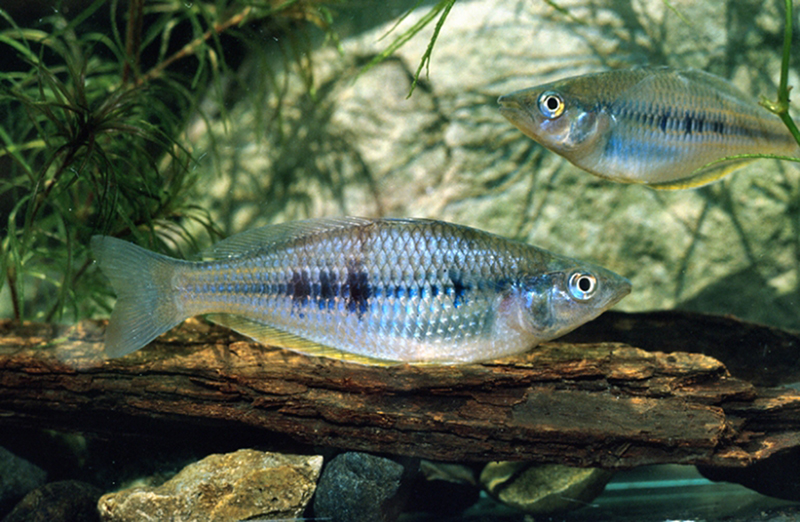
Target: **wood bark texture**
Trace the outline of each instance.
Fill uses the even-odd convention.
[[[103,322],[85,321],[71,327],[0,322],[0,423],[9,426],[38,427],[106,433],[146,430],[260,429],[314,445],[450,461],[523,460],[615,468],[661,463],[744,466],[800,445],[800,394],[779,384],[798,380],[800,336],[727,318],[675,312],[651,314],[610,313],[558,342],[548,343],[517,357],[471,365],[365,366],[329,359],[309,357],[251,342],[226,329],[191,319],[144,349],[120,359],[106,360],[102,357]],[[730,361],[731,371],[719,360]]]

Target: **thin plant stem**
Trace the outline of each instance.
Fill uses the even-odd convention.
[[[800,132],[789,113],[789,95],[791,88],[788,84],[789,64],[791,55],[792,33],[793,4],[792,0],[785,0],[785,21],[781,73],[780,81],[778,91],[777,101],[773,102],[766,99],[762,99],[761,104],[766,108],[781,118],[799,145],[800,143]]]
[[[14,273],[14,269],[10,266],[7,271],[7,282],[11,296],[11,301],[13,309],[14,319],[16,321],[20,321],[22,316],[22,312],[20,306],[19,296],[17,292],[16,281],[16,277]]]
[[[122,77],[122,83],[127,84],[134,77],[138,76],[140,64],[140,52],[142,31],[144,3],[143,0],[130,0],[129,9],[128,20],[126,32],[126,59],[123,70]]]
[[[223,33],[229,28],[243,23],[247,18],[252,10],[252,6],[247,6],[241,11],[227,20],[221,23],[215,24],[212,29],[207,30],[203,35],[188,43],[181,49],[150,70],[143,76],[137,80],[136,85],[144,84],[160,76],[167,67],[179,60],[192,55],[203,45],[203,43],[215,35]]]
[[[436,9],[442,9],[442,13],[439,18],[435,27],[433,35],[417,69],[410,89],[407,97],[409,99],[418,83],[419,77],[424,66],[426,70],[426,75],[429,75],[429,67],[433,48],[445,21],[456,0],[446,0],[446,2],[440,2]]]

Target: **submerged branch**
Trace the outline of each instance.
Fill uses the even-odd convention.
[[[223,22],[217,23],[210,29],[206,31],[200,36],[187,44],[182,48],[150,70],[136,81],[137,85],[145,84],[161,76],[165,70],[175,62],[187,57],[194,55],[198,49],[202,48],[206,41],[217,35],[221,34],[230,28],[241,24],[246,21],[252,10],[252,6],[247,6],[239,12]]]
[[[70,328],[0,322],[0,411],[7,424],[104,433],[184,433],[186,429],[253,429],[289,436],[299,443],[451,461],[524,460],[617,468],[667,462],[719,466],[744,466],[800,444],[800,393],[784,388],[759,386],[736,375],[738,368],[766,368],[763,346],[771,346],[769,357],[798,349],[800,336],[727,319],[690,314],[664,313],[660,314],[607,314],[589,329],[579,330],[571,340],[542,345],[526,355],[479,364],[443,366],[364,366],[305,356],[252,343],[225,329],[192,320],[146,348],[119,360],[101,360],[103,323],[84,322]],[[684,347],[682,352],[648,351],[608,339],[650,339],[656,345],[666,329],[669,347]],[[698,353],[715,348],[737,368],[732,376],[719,360]]]

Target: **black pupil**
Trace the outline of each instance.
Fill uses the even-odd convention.
[[[592,287],[592,283],[589,277],[582,277],[578,279],[578,287],[582,292],[586,292],[590,291]]]
[[[558,108],[560,104],[559,100],[555,97],[554,96],[550,96],[546,98],[545,102],[546,106],[550,111],[554,111]]]

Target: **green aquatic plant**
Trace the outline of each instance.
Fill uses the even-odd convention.
[[[209,213],[195,203],[202,185],[185,128],[191,117],[205,118],[200,105],[209,95],[215,108],[224,113],[223,77],[235,75],[228,63],[227,47],[264,31],[295,30],[298,20],[327,27],[331,12],[313,0],[242,2],[225,0],[209,3],[168,0],[131,0],[124,20],[118,20],[119,6],[117,0],[97,0],[71,20],[58,13],[26,28],[0,8],[0,56],[5,56],[0,72],[0,242],[0,315],[11,315],[16,319],[59,320],[89,316],[99,309],[108,309],[111,292],[97,270],[92,268],[89,238],[98,233],[131,238],[158,250],[173,250],[202,241],[198,234],[219,235]]]
[[[423,68],[427,71],[425,75],[429,75],[430,62],[434,47],[446,19],[457,0],[439,0],[431,9],[409,28],[396,37],[387,47],[362,67],[360,74],[363,74],[389,57],[407,42],[413,38],[434,20],[436,20],[435,28],[427,47],[414,74],[413,81],[408,94],[408,98],[412,95],[419,81]],[[387,35],[393,31],[413,12],[423,4],[425,0],[417,0],[417,2],[402,15],[388,31]],[[580,21],[573,17],[569,10],[553,0],[545,0],[546,4],[573,21]],[[662,0],[667,7],[685,23],[690,24],[689,20],[684,17],[668,0]]]
[[[788,78],[791,55],[792,33],[793,4],[792,0],[785,0],[785,20],[780,83],[778,88],[777,101],[773,102],[763,97],[761,102],[763,106],[775,114],[778,115],[793,135],[796,141],[800,144],[800,132],[789,114],[789,96],[791,88],[788,84]]]
[[[418,83],[423,67],[429,74],[429,66],[434,46],[446,19],[450,11],[457,0],[440,0],[424,15],[408,29],[395,38],[391,44],[363,67],[360,74],[364,73],[387,58],[408,41],[415,36],[438,16],[434,32],[415,72],[413,81],[409,90],[408,97],[412,95]],[[391,32],[416,9],[422,4],[424,0],[418,0],[405,14],[401,16],[389,31]]]

